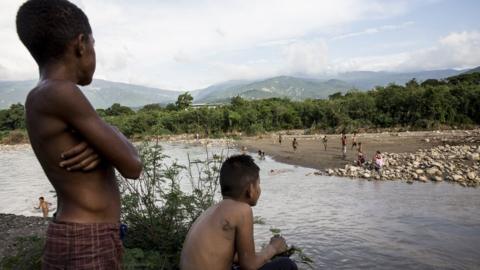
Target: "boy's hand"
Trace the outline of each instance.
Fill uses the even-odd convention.
[[[276,254],[279,254],[285,252],[288,248],[288,247],[284,238],[280,236],[275,236],[271,238],[270,243],[275,249],[276,250]]]
[[[81,142],[81,143],[66,151],[61,154],[62,161],[59,163],[60,167],[64,168],[68,171],[80,170],[87,171],[95,169],[99,165],[101,161],[97,153],[85,142]]]

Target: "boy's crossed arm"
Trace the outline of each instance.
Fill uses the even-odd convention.
[[[273,237],[268,245],[259,252],[255,252],[255,246],[253,234],[253,215],[252,210],[248,205],[239,211],[239,219],[236,227],[235,236],[235,249],[238,255],[238,263],[241,269],[245,269],[249,270],[252,269],[257,270],[269,261],[274,256],[287,250],[287,246],[285,240],[281,237]]]
[[[80,90],[75,84],[68,82],[60,82],[52,99],[52,107],[56,115],[69,125],[83,137],[87,143],[93,147],[98,153],[115,167],[123,177],[135,179],[139,177],[142,167],[137,151],[134,147],[123,134],[103,121],[97,114],[94,109]]]

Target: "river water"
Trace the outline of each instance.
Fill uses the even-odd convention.
[[[257,244],[267,242],[271,234],[268,230],[273,227],[281,229],[288,243],[302,247],[315,262],[315,269],[480,269],[480,189],[468,188],[446,183],[430,183],[409,185],[400,181],[380,182],[311,175],[312,169],[278,163],[268,157],[257,162],[261,169],[261,181],[262,193],[258,205],[253,208],[254,214],[265,219],[265,225],[255,225],[255,236]],[[53,189],[44,175],[30,147],[0,150],[0,213],[10,213],[41,216],[33,208],[37,203],[37,197],[42,196],[55,204]],[[206,153],[203,147],[164,144],[165,153],[180,162],[186,162],[187,152],[193,157],[201,157]],[[279,174],[273,175],[269,171],[273,169]],[[221,152],[214,148],[210,152]],[[229,150],[232,155],[236,150]]]

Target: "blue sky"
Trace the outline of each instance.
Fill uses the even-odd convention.
[[[90,0],[73,0],[89,17],[96,39],[97,63],[96,78],[125,82],[176,90],[193,90],[226,80],[243,79],[255,79],[281,75],[296,75],[321,76],[356,70],[391,71],[395,72],[453,68],[460,69],[480,66],[480,1],[468,0],[405,0],[401,1],[375,0],[346,0],[324,1],[302,0],[169,0],[164,1]],[[16,35],[14,23],[16,11],[23,0],[1,0],[0,10],[0,80],[32,79],[37,77],[36,66]]]

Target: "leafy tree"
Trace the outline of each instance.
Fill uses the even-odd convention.
[[[175,103],[178,109],[178,110],[182,110],[186,109],[190,107],[193,101],[193,98],[189,92],[185,92],[185,93],[178,96],[176,103]]]
[[[10,130],[21,129],[25,128],[25,110],[24,106],[18,103],[16,104],[12,104],[9,109],[1,111],[0,112],[0,130]]]
[[[329,99],[331,100],[338,99],[342,97],[342,93],[340,92],[336,92],[336,93],[329,95]]]
[[[121,105],[117,103],[114,103],[111,107],[105,110],[105,114],[108,116],[112,116],[129,115],[134,114],[134,112],[131,108],[124,106]]]

